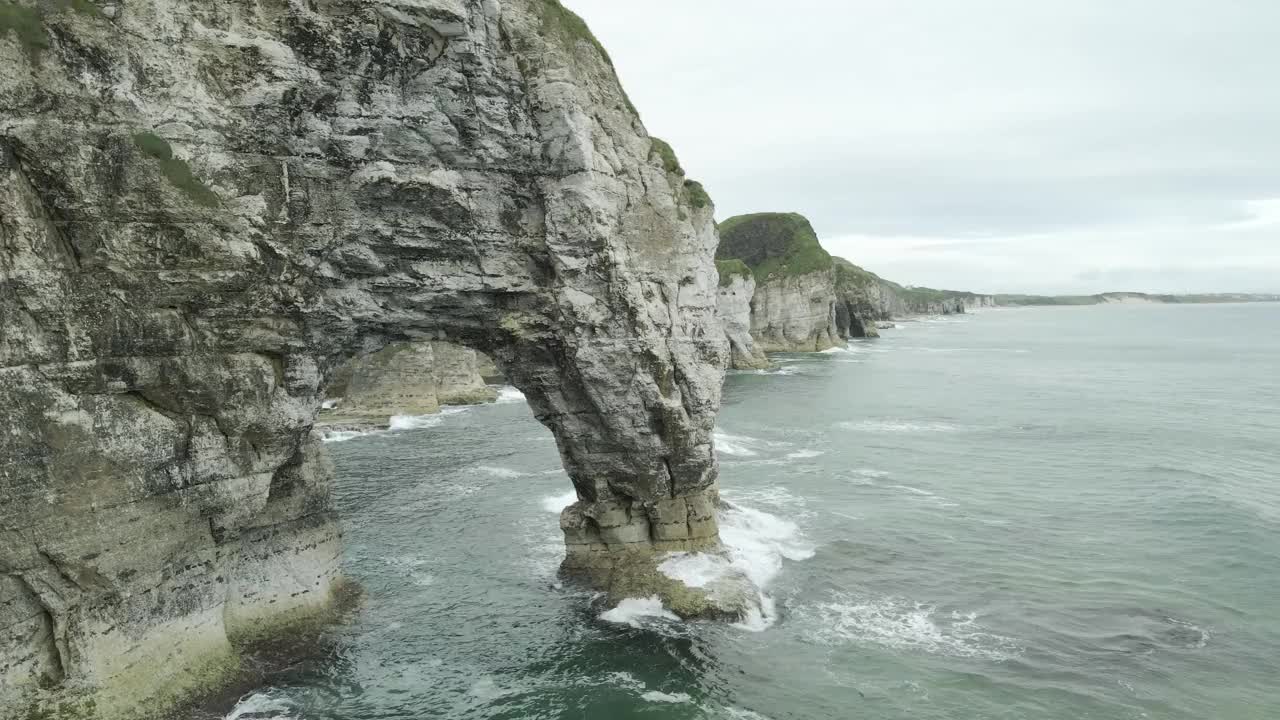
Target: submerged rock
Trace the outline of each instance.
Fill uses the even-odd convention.
[[[313,430],[324,387],[343,363],[394,343],[435,336],[491,355],[553,433],[580,499],[563,518],[569,567],[607,583],[638,556],[719,546],[712,501],[718,468],[711,441],[727,347],[718,317],[711,201],[647,135],[602,49],[579,19],[552,0],[332,0],[324,2],[129,0],[108,16],[87,3],[51,3],[18,32],[0,32],[0,236],[6,251],[0,273],[0,628],[0,717],[46,712],[41,698],[105,719],[136,717],[217,685],[237,670],[239,641],[323,615],[339,586],[340,529],[328,491],[332,470]]]

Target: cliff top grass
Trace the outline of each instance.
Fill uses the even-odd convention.
[[[557,0],[541,0],[539,11],[542,21],[542,30],[545,35],[558,35],[570,43],[575,43],[580,40],[585,40],[594,46],[609,65],[613,64],[610,56],[603,46],[590,30],[586,22],[578,15],[565,7]]]
[[[876,274],[866,270],[843,258],[833,256],[833,260],[837,287],[856,287],[860,288],[879,283],[886,282]]]
[[[700,209],[706,208],[712,204],[712,200],[701,183],[693,180],[685,180],[683,184],[683,189],[686,200],[695,208]]]
[[[734,258],[728,259],[716,259],[716,266],[719,273],[719,285],[722,287],[730,285],[734,276],[739,276],[745,278],[752,278],[752,272],[745,262],[740,259]]]
[[[830,269],[833,265],[832,257],[823,249],[813,228],[805,217],[796,213],[759,213],[732,217],[719,224],[721,242],[717,250],[717,257],[723,259],[739,259],[750,267],[758,282],[762,282],[773,276],[785,277],[802,275]]]
[[[586,41],[597,51],[606,64],[614,73],[614,77],[623,101],[632,114],[638,117],[639,113],[616,74],[616,70],[611,57],[603,45],[594,35],[585,21],[575,13],[565,7],[557,0],[536,0],[537,11],[541,19],[541,34],[547,37],[557,38],[569,48],[572,56],[572,50],[579,41]]]
[[[651,136],[651,155],[655,155],[661,159],[664,169],[669,173],[673,173],[684,175],[684,171],[671,145],[660,138]]]

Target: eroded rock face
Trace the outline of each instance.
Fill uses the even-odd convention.
[[[0,716],[24,712],[40,686],[93,703],[100,718],[128,717],[216,682],[236,664],[231,641],[323,609],[336,585],[340,538],[328,492],[331,470],[312,430],[326,378],[345,361],[397,341],[443,337],[491,355],[554,434],[581,501],[564,512],[567,564],[606,584],[616,565],[666,549],[699,549],[718,544],[714,507],[717,467],[711,441],[726,350],[716,312],[715,231],[708,199],[663,165],[601,50],[573,18],[550,0],[129,0],[107,15],[76,6],[38,18],[40,44],[14,32],[0,36],[0,272]]]
[[[494,401],[499,393],[485,382],[484,372],[492,370],[492,362],[485,356],[472,349],[441,341],[393,343],[375,353],[352,359],[335,371],[324,391],[324,410],[317,419],[323,425],[342,428],[386,427],[390,418],[397,415],[425,415],[439,412],[441,406],[478,404]]]
[[[737,369],[760,369],[769,367],[770,363],[763,349],[757,346],[751,334],[752,318],[752,302],[756,288],[754,277],[750,273],[730,275],[721,279],[718,297],[718,309],[730,352],[730,367]]]
[[[836,319],[836,296],[833,273],[830,268],[812,273],[771,277],[757,286],[752,302],[751,325],[756,347],[768,352],[815,352],[834,347],[843,340]]]

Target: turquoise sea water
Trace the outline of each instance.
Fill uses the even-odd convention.
[[[552,439],[513,393],[501,404],[401,423],[401,430],[330,444],[339,470],[337,497],[347,531],[346,572],[366,587],[368,602],[352,623],[332,630],[332,656],[277,672],[226,715],[235,719],[344,720],[446,718],[742,718],[1267,720],[1280,717],[1280,304],[1020,309],[912,323],[835,353],[779,356],[780,371],[729,375],[720,425],[723,494],[736,506],[721,522],[738,561],[767,582],[774,613],[753,628],[670,621],[641,606],[607,616],[592,594],[558,586],[555,573],[561,550],[556,513],[570,498]]]

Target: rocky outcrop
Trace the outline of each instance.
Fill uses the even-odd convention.
[[[749,268],[741,262],[723,261],[717,263],[720,279],[718,298],[718,309],[724,333],[729,344],[730,358],[730,367],[734,369],[761,369],[769,367],[770,363],[763,349],[756,344],[752,336],[752,303],[756,289],[755,280]]]
[[[323,611],[339,584],[340,531],[329,496],[330,466],[312,428],[326,381],[341,364],[396,342],[436,336],[492,355],[553,433],[580,500],[562,515],[569,568],[607,586],[616,568],[649,562],[656,551],[715,548],[717,465],[711,439],[727,345],[716,314],[713,208],[702,188],[665,164],[621,89],[608,59],[581,21],[552,0],[132,0],[118,4],[9,2],[6,16],[22,23],[0,27],[0,396],[0,699],[0,717],[39,711],[42,696],[102,718],[132,718],[216,683],[235,667],[237,643]]]
[[[474,350],[447,342],[423,341],[407,343],[394,343],[377,352],[353,359],[336,370],[324,391],[324,401],[318,422],[326,426],[343,428],[386,427],[391,417],[397,415],[423,415],[437,413],[441,406],[477,404],[496,401],[497,391],[486,384],[483,372],[492,372],[492,361]]]
[[[750,269],[756,281],[756,289],[751,304],[751,333],[758,349],[770,352],[812,352],[834,347],[840,340],[835,311],[835,279],[831,256],[822,249],[815,232],[806,218],[795,213],[762,213],[732,217],[719,224],[720,241],[716,256],[720,262],[739,260]]]

